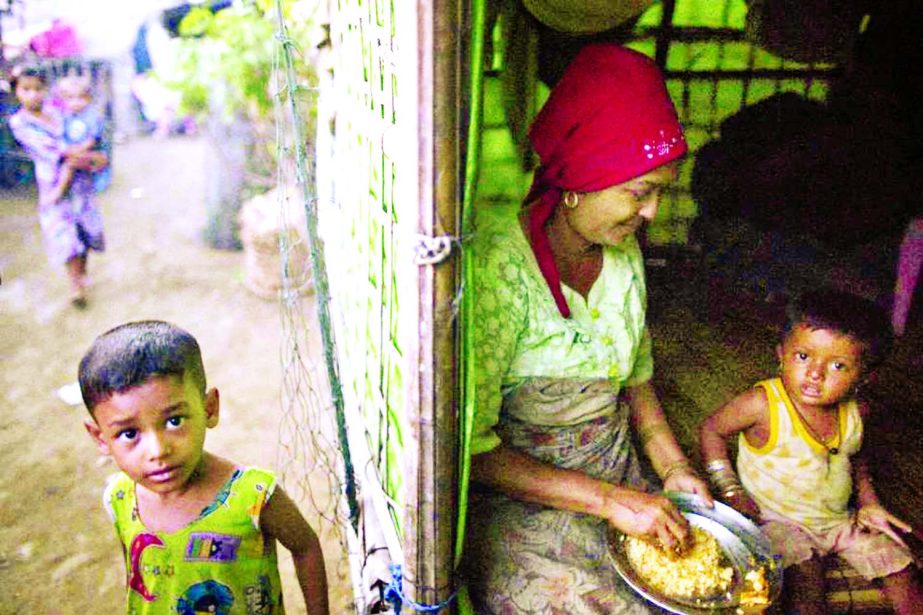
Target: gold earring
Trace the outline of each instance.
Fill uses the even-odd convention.
[[[578,195],[574,192],[570,191],[565,191],[563,198],[563,202],[565,206],[569,209],[575,209],[579,203],[579,199]]]

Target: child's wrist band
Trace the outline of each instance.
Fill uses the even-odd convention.
[[[729,470],[719,473],[714,473],[709,477],[718,492],[727,497],[743,491],[743,487],[737,475]]]
[[[708,475],[711,480],[716,481],[720,481],[729,478],[737,479],[737,472],[735,472],[733,468],[728,465],[717,466],[719,465],[711,462],[708,466]]]
[[[721,497],[725,498],[729,498],[742,493],[745,491],[741,484],[738,483],[736,484],[727,485],[721,488],[716,488],[716,492],[720,494]]]
[[[733,469],[730,460],[726,458],[717,458],[719,459],[714,459],[708,462],[706,469],[708,472],[710,474],[727,470]]]
[[[709,474],[710,480],[717,485],[720,485],[729,482],[734,483],[739,483],[739,477],[731,470],[726,470],[721,472],[713,472]]]
[[[726,497],[743,491],[743,487],[729,459],[720,458],[709,461],[706,467],[708,471],[710,481],[719,493]]]

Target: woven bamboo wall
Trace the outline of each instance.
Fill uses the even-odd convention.
[[[721,122],[742,108],[781,92],[795,92],[812,100],[825,100],[832,65],[788,61],[760,47],[747,35],[747,6],[744,0],[676,0],[656,3],[640,17],[625,44],[657,59],[662,65],[670,92],[682,121],[691,152],[681,165],[679,180],[663,199],[655,222],[648,227],[647,238],[651,245],[686,246],[691,242],[690,229],[699,209],[689,193],[695,153],[702,145],[718,137]],[[492,37],[496,40],[485,87],[484,145],[481,167],[492,171],[480,175],[478,187],[479,202],[522,198],[530,178],[522,164],[509,130],[500,97],[500,76],[505,67],[502,25],[498,23]],[[547,86],[537,83],[535,109],[539,109],[547,94]]]
[[[319,209],[325,245],[345,405],[362,419],[353,425],[361,430],[376,472],[390,500],[391,522],[399,527],[404,478],[401,465],[404,408],[407,401],[406,346],[416,342],[416,331],[402,314],[405,307],[400,287],[414,284],[414,270],[398,261],[416,216],[416,201],[401,197],[401,173],[416,174],[416,149],[400,146],[417,140],[414,125],[408,126],[399,112],[400,97],[415,96],[413,89],[403,89],[398,63],[400,37],[409,34],[399,30],[394,4],[383,0],[342,0],[332,20],[332,89],[323,93],[321,117],[328,122],[331,156],[328,166],[322,154],[318,156]]]

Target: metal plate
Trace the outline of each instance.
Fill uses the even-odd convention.
[[[771,553],[769,542],[754,523],[729,506],[716,501],[714,508],[707,508],[698,495],[676,492],[663,492],[665,496],[674,502],[692,526],[698,527],[713,535],[722,549],[727,562],[734,570],[734,577],[728,590],[710,598],[682,599],[664,595],[648,585],[644,579],[632,567],[625,551],[624,535],[612,529],[610,540],[610,552],[615,568],[629,586],[649,601],[670,612],[682,615],[699,615],[736,612],[739,605],[740,592],[744,587],[744,577],[747,572],[760,566],[764,568],[770,602],[774,602],[781,592],[782,570]]]

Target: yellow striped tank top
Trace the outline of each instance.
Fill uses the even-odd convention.
[[[739,435],[737,469],[744,487],[762,509],[768,509],[818,532],[829,530],[848,518],[847,506],[852,490],[851,466],[849,458],[860,449],[862,438],[862,422],[855,399],[843,402],[838,409],[838,440],[827,444],[838,452],[832,453],[810,433],[801,420],[779,378],[758,382],[755,386],[763,388],[767,397],[770,420],[770,434],[765,444],[757,449],[748,443],[743,433]]]

